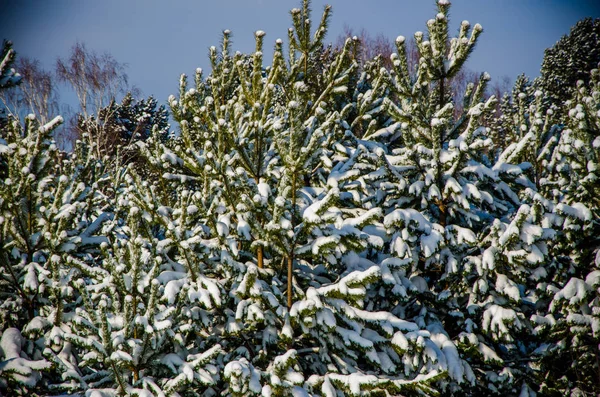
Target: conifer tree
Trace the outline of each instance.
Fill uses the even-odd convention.
[[[9,88],[18,84],[20,80],[20,76],[15,70],[12,66],[15,60],[16,53],[12,47],[12,42],[4,40],[0,54],[0,89],[4,89]]]
[[[600,18],[586,18],[577,22],[570,30],[569,34],[560,38],[555,45],[545,50],[544,56],[541,66],[540,88],[549,94],[549,100],[561,110],[565,101],[570,99],[575,94],[577,82],[581,80],[588,84],[591,70],[595,69],[600,61]]]
[[[104,240],[100,229],[109,216],[101,208],[97,194],[98,180],[88,185],[84,177],[85,163],[60,151],[53,139],[53,132],[62,121],[60,115],[42,126],[33,115],[29,115],[22,124],[12,116],[0,131],[0,162],[3,174],[0,183],[0,288],[2,292],[2,304],[0,310],[0,328],[6,341],[1,367],[2,386],[21,394],[36,390],[46,390],[65,368],[62,363],[68,362],[68,367],[73,368],[71,345],[63,339],[65,321],[75,312],[77,297],[72,282],[79,277],[83,277],[95,263],[95,251]],[[40,377],[39,370],[44,370],[47,374]]]
[[[415,36],[421,60],[414,77],[408,71],[404,37],[397,38],[398,53],[393,55],[393,72],[382,71],[389,90],[383,102],[390,119],[367,140],[355,140],[355,146],[345,151],[344,165],[338,168],[349,180],[348,185],[367,198],[369,207],[383,209],[385,253],[374,257],[382,268],[383,278],[367,295],[374,308],[386,308],[428,330],[448,359],[446,369],[447,379],[437,384],[449,393],[465,393],[464,384],[474,384],[473,393],[490,389],[500,394],[527,391],[533,386],[533,369],[519,361],[538,346],[524,338],[530,329],[529,316],[533,313],[528,302],[536,290],[535,274],[548,255],[547,241],[553,232],[543,225],[553,211],[534,201],[524,206],[524,189],[534,187],[525,174],[531,168],[527,163],[513,165],[506,161],[495,162],[490,130],[481,125],[495,109],[495,98],[484,99],[485,86],[490,77],[483,73],[477,85],[470,84],[464,97],[464,112],[455,116],[453,100],[446,87],[448,79],[458,72],[475,46],[481,27],[477,24],[470,33],[470,23],[463,21],[458,37],[449,39],[447,16],[450,2],[439,1],[437,17],[428,22],[428,37],[419,31]],[[523,338],[523,345],[516,346],[512,343]],[[398,140],[393,146],[388,143],[393,136]]]
[[[41,343],[27,346],[27,353],[40,358],[45,346],[57,354],[70,348],[61,342],[63,318],[70,316],[75,308],[76,294],[70,282],[83,275],[89,267],[85,262],[94,257],[89,253],[103,241],[103,237],[97,235],[107,215],[95,207],[94,190],[80,180],[80,175],[72,163],[66,162],[51,137],[53,129],[62,121],[59,116],[45,125],[39,125],[33,116],[26,119],[24,128],[14,119],[0,134],[0,154],[6,166],[6,176],[0,184],[0,197],[1,224],[0,234],[1,280],[3,299],[0,315],[2,329],[12,326],[24,331],[27,336],[45,336]],[[25,382],[22,386],[33,387],[34,383]]]
[[[120,167],[134,162],[141,173],[149,172],[144,165],[142,157],[138,153],[135,145],[136,141],[146,141],[152,134],[153,129],[157,128],[157,136],[162,143],[167,139],[168,131],[168,112],[163,105],[159,106],[156,100],[152,96],[137,101],[129,91],[119,104],[114,99],[106,106],[98,110],[98,114],[86,115],[82,114],[77,115],[77,129],[79,133],[79,140],[94,149],[91,154],[106,167],[111,166]]]
[[[540,334],[548,344],[548,353],[542,362],[542,392],[550,394],[573,395],[580,393],[596,393],[598,389],[596,381],[600,372],[598,364],[598,331],[600,306],[598,283],[600,242],[597,237],[600,232],[599,189],[597,172],[600,153],[600,121],[598,113],[600,106],[600,81],[598,69],[593,69],[589,77],[589,85],[579,80],[574,98],[566,102],[569,117],[550,164],[553,173],[550,177],[550,192],[557,203],[554,211],[563,222],[554,247],[557,264],[553,272],[550,286],[552,294],[548,299],[548,314],[538,322]]]
[[[7,89],[19,84],[21,77],[12,67],[14,63],[16,54],[12,46],[12,42],[5,40],[4,39],[0,53],[0,90]],[[4,102],[0,108],[0,128],[3,128],[6,123],[6,112],[5,105]]]
[[[503,164],[522,164],[524,172],[534,184],[537,190],[545,190],[549,171],[549,163],[553,152],[558,142],[562,128],[558,120],[558,112],[556,106],[551,105],[546,94],[534,86],[525,76],[521,75],[517,78],[512,95],[512,102],[504,102],[503,112],[494,125],[495,131],[494,135],[497,139],[501,133],[504,142],[510,142],[499,153],[494,165],[495,168],[503,167]]]
[[[335,128],[337,114],[329,111],[333,97],[339,92],[346,92],[345,84],[352,69],[347,60],[347,49],[338,55],[320,78],[320,84],[307,81],[318,77],[310,70],[309,53],[320,51],[328,17],[327,8],[313,39],[309,37],[310,22],[300,19],[300,10],[294,9],[292,15],[298,36],[293,35],[289,68],[284,64],[281,41],[277,41],[273,64],[263,72],[262,61],[262,44],[264,32],[256,32],[257,49],[252,58],[253,70],[249,75],[242,54],[229,55],[229,32],[225,32],[220,60],[215,47],[211,48],[212,75],[206,85],[199,72],[196,78],[196,88],[186,92],[185,83],[183,77],[180,100],[171,99],[174,116],[181,122],[183,144],[173,151],[193,178],[204,181],[211,180],[221,182],[214,185],[223,200],[224,213],[220,217],[229,219],[243,240],[250,236],[257,253],[257,266],[263,267],[264,256],[263,247],[269,240],[269,251],[286,258],[288,271],[287,281],[292,282],[294,257],[299,244],[295,229],[299,222],[301,212],[298,207],[298,193],[308,177],[306,170],[315,168],[326,137],[326,132]],[[203,169],[194,164],[198,161],[190,158],[191,145],[205,147],[206,159]],[[294,233],[288,238],[282,229],[282,225]],[[234,91],[230,82],[239,82]],[[238,174],[233,178],[227,174],[232,171]],[[323,92],[318,92],[318,86],[323,85]],[[302,12],[308,12],[308,2]],[[219,138],[215,141],[212,137],[213,133]],[[246,211],[238,210],[240,204]]]
[[[272,67],[262,67],[262,32],[256,32],[257,50],[250,56],[229,53],[229,32],[225,31],[221,51],[211,48],[212,73],[205,79],[198,70],[195,89],[187,89],[185,76],[181,78],[179,98],[170,98],[171,109],[181,128],[181,137],[164,145],[154,138],[140,146],[154,166],[163,171],[162,186],[169,186],[171,193],[138,196],[139,210],[160,223],[159,234],[169,248],[171,260],[182,265],[188,277],[208,277],[223,287],[220,303],[212,308],[206,322],[196,324],[199,344],[208,346],[220,340],[224,367],[219,367],[220,379],[233,395],[248,393],[284,394],[292,392],[324,393],[419,389],[431,392],[427,385],[443,373],[437,361],[444,353],[436,350],[435,358],[422,353],[425,346],[437,346],[416,326],[386,312],[373,312],[363,306],[362,294],[368,284],[382,277],[377,268],[351,267],[353,254],[378,245],[381,240],[365,231],[379,211],[342,207],[341,192],[329,178],[333,148],[347,136],[348,122],[343,118],[353,112],[367,124],[380,98],[346,94],[354,66],[347,55],[353,43],[352,39],[316,77],[308,53],[321,49],[328,8],[313,38],[309,37],[308,2],[304,2],[302,10],[293,10],[292,53],[287,65],[284,61],[281,41],[277,41]],[[373,95],[381,93],[381,82],[354,86]],[[138,182],[132,193],[160,191],[159,184],[145,188]],[[195,304],[179,288],[173,293],[189,305]],[[401,363],[405,372],[399,377],[388,378]],[[186,216],[195,227],[177,220]],[[262,267],[260,261],[259,245],[264,248]],[[349,376],[358,370],[365,376]]]

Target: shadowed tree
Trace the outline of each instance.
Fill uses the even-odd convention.
[[[574,25],[571,29],[569,34],[564,36],[552,47],[546,49],[541,67],[540,88],[548,93],[550,102],[555,105],[560,106],[574,95],[577,81],[581,80],[587,84],[590,80],[590,71],[596,68],[600,60],[600,19],[585,18]]]

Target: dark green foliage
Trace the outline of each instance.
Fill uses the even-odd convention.
[[[4,40],[0,52],[0,90],[10,88],[20,83],[21,78],[12,67],[14,63],[16,54],[12,47],[12,42]],[[0,128],[4,128],[6,126],[7,122],[6,110],[3,103],[0,103]],[[2,176],[2,171],[4,167],[0,161],[0,176]]]
[[[563,103],[573,95],[578,80],[589,82],[589,72],[596,67],[600,61],[600,19],[585,18],[571,28],[570,34],[563,36],[553,47],[546,49],[541,68],[540,88],[548,93],[551,103],[562,107]]]
[[[0,89],[4,89],[12,87],[18,84],[20,80],[20,76],[12,67],[14,63],[16,54],[12,46],[12,42],[4,40],[2,47],[0,51]]]

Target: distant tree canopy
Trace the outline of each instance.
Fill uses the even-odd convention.
[[[77,96],[77,104],[72,108],[64,103],[62,111],[68,114],[67,122],[55,131],[55,138],[62,148],[72,148],[76,140],[84,138],[92,141],[92,148],[100,155],[114,156],[120,147],[124,148],[137,140],[147,139],[155,125],[165,137],[168,129],[168,113],[164,105],[159,106],[155,98],[138,99],[139,90],[129,85],[125,64],[118,61],[109,53],[99,54],[77,41],[72,47],[68,57],[57,59],[54,70],[45,70],[38,60],[20,57],[14,61],[14,51],[8,43],[4,49],[3,72],[5,76],[0,81],[4,88],[0,93],[0,100],[13,116],[23,119],[32,113],[40,123],[45,124],[59,114],[60,103],[59,90],[63,88],[72,89]],[[127,157],[135,156],[129,149]]]
[[[568,99],[572,97],[578,80],[589,83],[591,70],[597,68],[600,61],[600,18],[585,18],[574,25],[571,29],[569,34],[564,36],[553,46],[545,50],[541,68],[540,88],[546,92],[550,101],[556,105],[561,105]]]

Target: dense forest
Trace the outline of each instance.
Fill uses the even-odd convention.
[[[76,44],[70,58],[58,60],[56,74],[50,75],[32,61],[21,61],[9,41],[0,50],[0,97],[5,105],[0,116],[0,395],[5,396],[522,396],[595,396],[600,389],[600,20],[584,19],[545,53],[539,78],[518,77],[511,92],[501,93],[487,72],[473,76],[464,66],[484,29],[463,20],[455,36],[448,32],[450,1],[437,0],[437,14],[411,39],[400,36],[391,44],[354,35],[334,45],[325,42],[331,7],[313,19],[308,0],[290,13],[292,26],[286,40],[275,41],[273,59],[263,60],[264,32],[255,32],[256,50],[248,54],[232,51],[228,30],[218,47],[210,47],[209,72],[180,77],[178,93],[168,98],[168,108],[129,89],[120,63]],[[73,88],[81,106],[69,117],[60,117],[52,86],[58,80]]]

